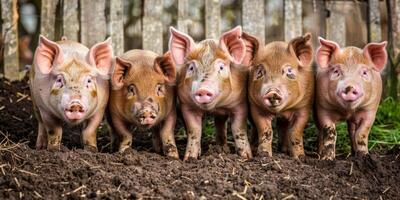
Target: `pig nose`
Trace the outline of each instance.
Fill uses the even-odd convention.
[[[340,97],[344,100],[348,102],[352,102],[358,100],[362,95],[362,94],[358,88],[354,86],[349,85],[340,93]]]
[[[274,90],[272,91],[267,92],[264,96],[264,101],[267,106],[272,107],[279,106],[282,102],[283,98],[282,97],[279,93],[279,92]]]
[[[196,99],[197,103],[202,104],[207,104],[211,102],[212,102],[212,99],[213,101],[215,95],[210,91],[206,89],[200,89],[195,92],[195,101]]]
[[[156,118],[156,114],[153,110],[149,109],[147,109],[145,108],[141,113],[139,117],[140,123],[143,125],[150,125],[154,124]]]
[[[83,118],[85,113],[85,110],[81,103],[78,101],[72,101],[69,105],[69,106],[65,108],[64,112],[66,116],[69,120],[78,120]]]

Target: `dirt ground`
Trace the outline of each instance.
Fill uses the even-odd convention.
[[[320,161],[314,152],[308,152],[306,157],[296,160],[275,151],[274,158],[263,158],[257,157],[252,160],[243,160],[233,153],[223,153],[208,140],[203,141],[203,155],[200,159],[187,162],[166,158],[151,151],[150,137],[144,133],[135,138],[134,149],[125,153],[109,153],[107,144],[109,140],[107,133],[98,135],[100,153],[92,153],[81,149],[79,137],[79,128],[69,128],[63,135],[63,149],[57,153],[44,150],[35,150],[34,145],[36,138],[34,117],[32,116],[29,89],[25,81],[11,83],[5,80],[0,80],[0,199],[79,199],[83,198],[108,199],[254,199],[398,199],[400,195],[400,158],[400,147],[384,152],[373,152],[364,158],[340,157],[335,161]],[[185,146],[185,137],[177,137],[177,143],[182,156]],[[101,130],[106,130],[105,125]]]

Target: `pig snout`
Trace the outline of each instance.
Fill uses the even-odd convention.
[[[263,95],[265,105],[267,105],[269,107],[274,107],[278,106],[282,104],[282,100],[283,100],[281,93],[278,89],[270,89]]]
[[[79,120],[83,118],[86,111],[84,107],[80,101],[78,100],[74,100],[70,102],[64,110],[65,114],[67,118],[67,119],[72,120]]]
[[[144,109],[140,111],[138,115],[139,121],[141,125],[152,125],[154,124],[156,120],[157,114],[153,109],[148,108],[144,108]]]
[[[215,99],[215,95],[212,91],[202,88],[197,90],[196,90],[194,94],[195,97],[195,101],[200,104],[206,104],[210,103]]]
[[[353,102],[359,99],[363,94],[358,86],[348,85],[343,89],[339,91],[339,95],[344,101],[349,102]]]

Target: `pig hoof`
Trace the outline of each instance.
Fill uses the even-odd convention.
[[[47,150],[52,151],[60,151],[60,145],[48,145],[47,148]]]
[[[179,159],[179,156],[177,152],[170,152],[166,154],[166,156],[171,158],[178,159]]]
[[[250,149],[247,151],[240,151],[238,152],[239,156],[240,156],[246,159],[252,159],[253,158],[251,150]]]
[[[96,146],[86,145],[84,145],[84,150],[95,153],[99,151],[98,150]]]
[[[118,151],[119,153],[123,153],[129,149],[130,149],[130,146],[126,145],[127,146],[123,145],[125,146],[121,146]]]
[[[257,155],[261,157],[272,157],[272,150],[268,150],[270,149],[264,147],[261,145],[260,145],[257,150]]]
[[[362,151],[356,151],[355,153],[355,157],[362,158],[368,155],[368,152]]]

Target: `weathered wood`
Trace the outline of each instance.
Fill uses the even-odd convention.
[[[265,19],[266,21],[265,33],[266,35],[265,39],[267,43],[269,42],[276,41],[280,41],[284,40],[284,25],[283,27],[284,21],[284,1],[280,0],[278,1],[266,1],[265,9],[267,10],[265,12],[267,16]]]
[[[40,27],[40,33],[49,39],[54,40],[58,38],[55,38],[55,30],[56,10],[58,2],[58,0],[42,0],[41,4],[41,8]]]
[[[159,54],[163,54],[163,29],[161,20],[161,14],[163,10],[163,0],[144,0],[144,15],[142,19],[143,29],[143,49],[151,50]]]
[[[106,30],[105,7],[105,0],[98,0],[94,1],[90,0],[80,0],[81,12],[81,30],[80,34],[81,38],[81,42],[85,45],[90,47],[98,42],[105,40],[106,34]]]
[[[206,34],[206,38],[215,39],[219,38],[221,33],[221,24],[220,26],[221,18],[221,7],[220,0],[206,0],[205,3],[205,20]]]
[[[284,26],[285,28],[285,41],[288,41],[292,39],[301,35],[302,35],[302,1],[298,0],[294,1],[292,0],[285,0],[284,6],[285,20]]]
[[[124,42],[123,11],[123,0],[113,0],[111,1],[110,2],[110,35],[112,39],[112,45],[114,50],[114,54],[117,55],[122,55],[124,51]]]
[[[326,6],[329,11],[330,15],[327,19],[327,34],[326,32],[327,39],[332,40],[336,42],[342,47],[346,45],[346,37],[345,39],[346,33],[345,13],[343,12],[344,6],[343,2],[338,2],[328,1],[330,2],[326,2]]]
[[[67,37],[69,40],[78,41],[79,39],[79,27],[78,6],[78,0],[63,0],[63,36]]]
[[[16,80],[20,78],[19,73],[19,63],[18,40],[18,21],[17,0],[1,0],[1,8],[2,6],[1,14],[3,23],[2,26],[2,33],[4,41],[4,76],[11,80]]]
[[[369,0],[369,13],[370,25],[369,23],[370,31],[370,38],[371,42],[380,42],[382,39],[381,24],[381,20],[379,4],[379,0]]]
[[[265,19],[264,0],[243,0],[242,3],[242,19],[243,29],[244,31],[257,37],[261,40],[263,44],[265,40]]]
[[[187,0],[178,0],[178,14],[177,27],[181,32],[188,33],[188,25],[190,24],[189,13],[189,1]]]
[[[311,33],[313,37],[312,38],[313,46],[316,47],[319,45],[318,36],[324,37],[325,39],[325,28],[326,26],[325,21],[326,23],[325,17],[326,19],[325,2],[323,1],[316,1],[302,0],[303,16],[303,34],[306,33]]]

